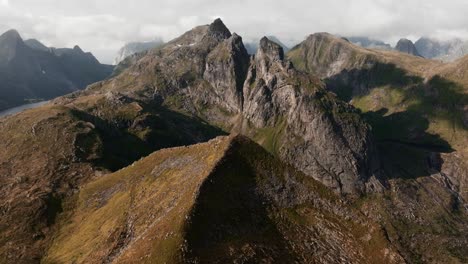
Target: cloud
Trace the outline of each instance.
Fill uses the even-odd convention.
[[[465,13],[468,8],[468,0],[409,0],[405,1],[383,0],[329,0],[325,1],[303,0],[278,1],[272,0],[245,0],[231,1],[209,0],[141,0],[137,1],[123,0],[40,0],[18,0],[12,1],[0,0],[0,32],[15,27],[25,38],[34,37],[51,46],[72,46],[78,43],[83,49],[93,51],[98,58],[107,62],[111,61],[110,54],[114,52],[126,42],[149,40],[159,37],[167,41],[179,35],[197,25],[210,23],[215,17],[221,17],[230,29],[248,40],[255,40],[264,35],[275,35],[288,45],[294,44],[304,39],[308,34],[324,31],[345,36],[356,35],[364,35],[395,43],[401,36],[414,39],[424,35],[442,38],[457,37],[468,39],[468,17]]]

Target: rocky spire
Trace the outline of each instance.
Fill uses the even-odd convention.
[[[210,24],[208,31],[210,35],[216,38],[221,39],[226,39],[230,37],[231,37],[231,33],[227,27],[225,25],[220,18],[217,18],[214,22]]]
[[[275,61],[280,61],[284,60],[284,52],[282,47],[278,44],[270,40],[266,37],[264,37],[260,40],[260,44],[258,53],[262,53],[270,59],[270,60]]]

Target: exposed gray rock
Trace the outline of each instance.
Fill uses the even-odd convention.
[[[421,56],[418,52],[417,48],[416,47],[412,41],[407,39],[400,39],[397,44],[395,48],[398,51],[412,55],[417,56]]]
[[[284,61],[282,48],[278,45],[264,37],[261,42],[244,88],[244,116],[255,128],[260,129],[267,127],[279,128],[282,135],[278,140],[278,154],[285,160],[335,190],[342,193],[354,193],[366,190],[365,184],[375,173],[376,165],[372,159],[373,153],[372,140],[369,133],[369,128],[361,121],[354,109],[321,89],[315,89],[303,86],[304,84],[314,82],[295,70],[289,62]]]
[[[418,51],[423,57],[431,59],[436,59],[441,60],[447,62],[453,61],[464,56],[468,54],[468,42],[457,39],[445,40],[445,41],[432,38],[425,37],[421,37],[415,44]]]

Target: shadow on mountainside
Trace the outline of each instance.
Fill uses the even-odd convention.
[[[362,115],[373,128],[373,132],[378,142],[379,149],[384,161],[384,166],[388,174],[392,177],[410,178],[429,175],[435,171],[440,171],[441,163],[440,153],[448,153],[454,151],[452,146],[454,135],[459,131],[467,131],[464,108],[468,103],[468,98],[461,85],[436,75],[426,81],[419,77],[410,75],[405,71],[392,64],[384,64],[380,63],[369,69],[345,71],[326,80],[328,89],[334,91],[342,100],[350,101],[364,112]]]
[[[438,135],[434,135],[426,132],[429,126],[428,120],[410,111],[400,112],[387,115],[387,109],[382,109],[378,111],[363,113],[363,118],[373,127],[373,131],[382,160],[382,166],[384,170],[389,178],[415,178],[423,176],[428,176],[435,172],[440,172],[442,165],[441,153],[448,153],[454,151],[449,143]]]
[[[221,135],[226,135],[226,133],[219,129],[208,124],[201,119],[192,117],[161,107],[144,104],[142,113],[136,118],[129,119],[118,117],[109,120],[81,111],[73,110],[74,115],[84,121],[92,123],[96,127],[97,135],[84,135],[81,139],[77,140],[77,144],[80,144],[79,148],[78,158],[90,160],[97,165],[113,171],[118,170],[129,165],[140,158],[160,149],[194,144],[207,141]],[[95,153],[94,157],[90,157]]]
[[[337,74],[325,79],[325,83],[328,90],[335,92],[342,100],[349,101],[356,96],[362,96],[368,94],[372,89],[389,85],[392,87],[401,89],[402,88],[421,83],[424,81],[422,77],[408,75],[405,70],[398,68],[395,64],[375,63],[371,68],[355,69],[349,70],[345,69],[338,74]]]

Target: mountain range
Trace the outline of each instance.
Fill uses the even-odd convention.
[[[452,62],[468,54],[468,42],[456,38],[447,40],[439,40],[435,38],[421,37],[414,43],[410,40],[403,38],[399,40],[394,49],[399,51],[417,56],[421,56],[425,58],[440,60],[446,62]],[[346,37],[347,40],[357,45],[365,48],[389,50],[393,49],[391,45],[379,40],[372,39],[367,37]]]
[[[112,66],[103,65],[98,62],[91,53],[85,53],[77,45],[72,49],[62,49],[48,48],[37,40],[31,39],[24,42],[16,30],[10,30],[0,36],[0,110],[27,103],[31,101],[46,100],[84,88],[89,84],[105,79],[112,71]]]
[[[468,147],[468,56],[450,64],[394,51],[367,49],[327,33],[314,33],[287,52],[268,37],[262,38],[254,55],[249,54],[240,36],[230,31],[218,18],[213,23],[196,27],[168,43],[132,57],[110,78],[90,85],[84,90],[60,97],[43,106],[0,119],[0,261],[7,263],[444,263],[463,263],[467,261],[468,233]]]
[[[426,58],[442,60],[447,62],[454,61],[468,54],[468,42],[457,39],[442,41],[432,38],[422,37],[414,44],[422,56]]]

